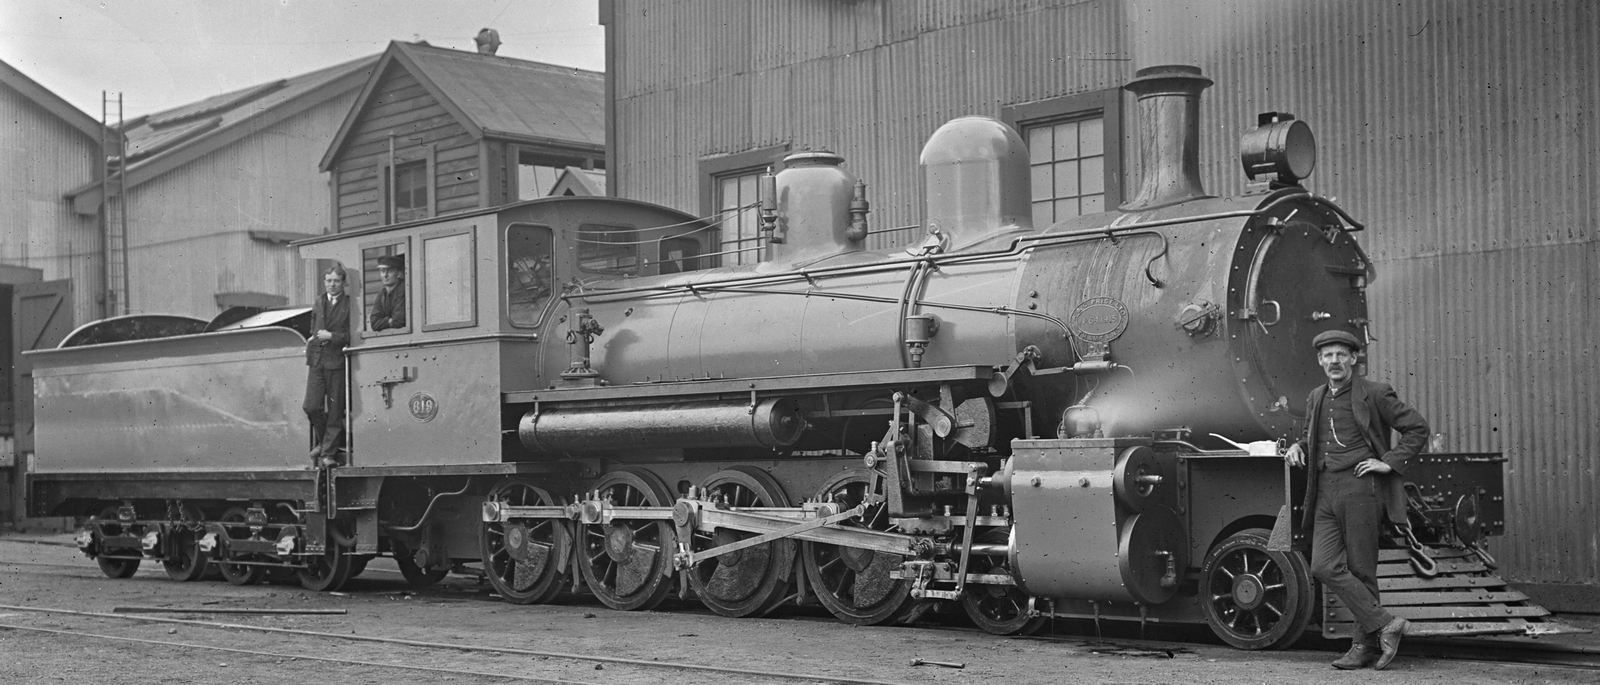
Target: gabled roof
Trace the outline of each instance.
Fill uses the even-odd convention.
[[[569,166],[563,170],[550,192],[551,196],[577,195],[584,196],[606,196],[607,178],[605,171],[591,170],[585,170],[579,167]]]
[[[98,140],[101,134],[100,124],[87,114],[81,111],[51,91],[45,88],[5,62],[0,60],[0,83],[17,91],[25,97],[91,138]]]
[[[321,162],[320,168],[327,172],[376,93],[383,74],[394,64],[406,69],[473,137],[602,150],[605,143],[604,114],[604,77],[602,73],[536,62],[435,47],[424,44],[391,42]]]
[[[227,145],[305,111],[318,104],[355,90],[367,79],[368,72],[379,59],[377,54],[296,76],[253,86],[135,119],[124,124],[128,139],[127,186],[132,187],[159,176]],[[101,202],[102,186],[98,182],[77,187],[66,194],[78,213],[93,213]]]

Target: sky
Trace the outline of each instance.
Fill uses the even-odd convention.
[[[96,119],[101,119],[101,91],[122,92],[125,120],[239,89],[315,70],[383,51],[390,40],[423,41],[438,47],[475,51],[474,36],[485,26],[498,30],[502,41],[498,55],[600,71],[604,68],[604,29],[597,22],[597,0],[104,0],[0,0],[0,59]]]

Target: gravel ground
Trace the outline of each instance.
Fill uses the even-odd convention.
[[[1280,652],[1243,652],[1203,641],[1207,635],[1186,630],[1136,641],[1137,632],[1100,638],[1071,634],[1089,626],[1058,624],[1054,637],[1007,639],[965,628],[952,616],[914,627],[851,627],[815,609],[784,609],[771,618],[726,620],[692,604],[669,604],[664,611],[613,612],[587,600],[535,607],[503,604],[472,579],[454,577],[421,592],[409,589],[386,560],[376,561],[342,593],[312,593],[292,584],[236,587],[217,581],[175,583],[148,561],[131,580],[108,580],[62,536],[0,538],[0,605],[109,613],[117,607],[344,609],[345,615],[220,615],[201,612],[157,615],[185,623],[47,613],[0,607],[0,683],[164,682],[187,683],[335,682],[344,685],[444,682],[721,683],[806,683],[832,678],[895,682],[964,683],[1449,683],[1600,683],[1600,672],[1551,667],[1440,660],[1403,655],[1389,671],[1348,673],[1331,670],[1329,646]],[[819,676],[812,679],[668,668],[663,663]],[[349,638],[384,638],[446,644],[469,649],[391,644]],[[908,665],[913,658],[964,663],[963,669]],[[239,625],[327,633],[319,636],[249,630]],[[643,664],[597,661],[563,655],[635,660]],[[89,637],[40,630],[96,634]]]

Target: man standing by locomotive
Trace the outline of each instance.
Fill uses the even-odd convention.
[[[1397,396],[1391,386],[1355,376],[1354,367],[1361,344],[1350,332],[1334,330],[1318,334],[1312,341],[1328,383],[1313,390],[1308,398],[1306,435],[1286,452],[1285,459],[1293,466],[1309,465],[1313,472],[1307,480],[1303,525],[1311,528],[1313,574],[1350,609],[1360,629],[1347,653],[1332,664],[1337,669],[1386,668],[1395,656],[1409,622],[1391,614],[1380,604],[1377,570],[1379,539],[1384,518],[1405,525],[1406,507],[1402,475],[1407,461],[1425,447],[1429,432],[1425,419]],[[1401,439],[1391,447],[1390,431],[1398,431]]]
[[[383,287],[377,294],[369,318],[370,330],[375,331],[405,328],[407,324],[406,297],[403,285],[404,275],[404,255],[387,255],[378,258],[378,273]]]
[[[313,464],[331,467],[340,465],[340,453],[343,449],[345,406],[344,351],[350,340],[350,299],[345,293],[345,273],[342,266],[336,265],[325,271],[323,279],[325,293],[314,301],[312,329],[314,333],[307,342],[308,379],[303,408],[310,421],[314,446],[310,454]]]

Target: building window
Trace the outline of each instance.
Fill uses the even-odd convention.
[[[406,242],[402,241],[362,247],[361,253],[361,287],[363,307],[362,314],[362,330],[368,335],[380,335],[405,332],[409,330],[409,300],[404,270],[399,272],[396,287],[400,294],[391,293],[382,303],[385,314],[379,323],[385,327],[380,331],[374,330],[373,325],[374,314],[380,306],[379,295],[385,290],[379,269],[381,257],[399,257],[404,265],[408,265]]]
[[[1100,212],[1121,203],[1121,92],[1115,89],[1005,107],[1003,118],[1021,133],[1029,148],[1033,226],[1041,229],[1063,220],[1082,215]]]
[[[743,173],[718,176],[716,180],[716,198],[720,237],[717,251],[723,253],[723,263],[735,265],[756,263],[762,260],[761,237],[758,228],[757,191],[758,178],[766,169],[759,169]]]
[[[474,241],[470,230],[424,236],[422,243],[423,260],[421,277],[423,285],[423,331],[475,325],[475,296]]]
[[[1104,211],[1105,199],[1103,117],[1095,116],[1070,121],[1035,125],[1026,127],[1026,137],[1029,149],[1034,226],[1043,227],[1067,218]]]
[[[535,327],[541,322],[543,311],[549,303],[555,286],[552,232],[549,227],[518,224],[508,227],[506,235],[508,315],[511,325],[521,327]]]
[[[392,168],[393,172],[390,181],[391,217],[389,223],[396,223],[429,217],[429,182],[428,165],[425,159],[416,161],[397,164]]]
[[[761,260],[763,244],[758,228],[757,191],[759,177],[769,169],[777,171],[788,148],[786,144],[746,152],[702,159],[699,166],[702,179],[702,204],[705,215],[718,222],[717,239],[712,242],[714,254],[699,259],[703,268],[721,265],[755,264]]]
[[[585,223],[578,226],[578,270],[588,273],[622,276],[638,275],[639,269],[638,244],[636,238],[638,231],[628,227]]]

